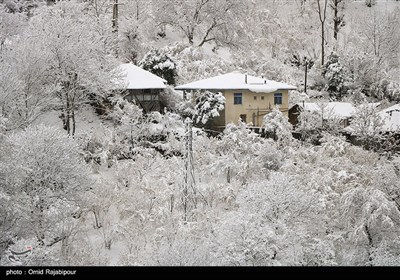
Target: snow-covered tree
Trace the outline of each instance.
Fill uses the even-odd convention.
[[[325,25],[327,17],[327,8],[328,0],[316,0],[318,9],[317,10],[321,26],[321,65],[324,65],[325,57],[325,47],[326,43],[325,32]]]
[[[85,5],[68,1],[49,7],[41,8],[32,19],[24,37],[26,41],[22,43],[36,42],[34,50],[44,58],[37,63],[44,64],[47,71],[48,79],[58,88],[54,93],[59,99],[59,105],[63,112],[62,116],[64,127],[70,135],[75,135],[76,122],[75,113],[81,104],[88,101],[90,95],[94,100],[104,98],[113,88],[112,79],[117,77],[114,59],[110,54],[112,50],[107,35],[99,34],[97,21],[91,19],[85,11]]]
[[[346,70],[339,61],[339,56],[333,52],[327,57],[327,61],[324,66],[323,74],[327,80],[327,85],[326,83],[325,89],[329,92],[331,97],[336,99],[340,101],[347,92],[347,86],[346,82],[348,81]]]
[[[302,141],[306,140],[312,142],[314,142],[318,140],[318,138],[319,132],[322,126],[322,116],[321,112],[317,111],[310,111],[304,110],[299,114],[298,119],[299,123],[296,127],[295,131],[299,133],[300,133]]]
[[[377,1],[375,0],[365,0],[365,4],[367,7],[371,7],[375,5],[376,5]]]
[[[236,200],[237,206],[236,210],[226,214],[215,227],[216,237],[213,242],[215,247],[214,255],[218,263],[224,265],[252,266],[279,265],[335,265],[333,245],[328,241],[317,238],[317,234],[323,227],[318,229],[318,226],[306,227],[314,223],[323,224],[322,212],[318,212],[322,206],[317,194],[304,189],[289,177],[282,174],[272,174],[269,180],[262,181],[246,185],[241,191]],[[313,249],[312,243],[317,244]]]
[[[2,56],[2,52],[7,48],[12,45],[12,42],[16,35],[22,30],[26,23],[26,17],[21,14],[12,14],[8,13],[3,9],[0,8],[0,59]]]
[[[197,98],[196,96],[194,111],[193,120],[195,124],[205,125],[208,121],[220,116],[219,112],[224,109],[225,101],[225,97],[220,93],[215,93],[208,91],[204,91],[206,92],[197,93]]]
[[[383,13],[379,11],[373,10],[366,14],[360,19],[359,26],[356,27],[362,39],[359,46],[366,52],[374,55],[377,59],[376,63],[380,66],[389,67],[399,67],[400,34],[396,31],[400,28],[400,22],[399,17],[400,13],[400,9],[397,8],[387,13]]]
[[[0,112],[0,137],[2,137],[6,130],[7,118],[3,117],[3,116]]]
[[[180,0],[168,1],[170,0],[157,3],[157,12],[158,17],[156,20],[162,25],[168,25],[173,27],[183,33],[189,44],[193,45],[195,42],[197,46],[202,46],[208,42],[214,42],[217,44],[231,44],[234,36],[231,31],[232,25],[236,23],[239,9],[243,9],[246,3],[229,0]]]
[[[50,247],[60,242],[67,242],[72,230],[77,225],[73,215],[82,205],[82,195],[90,186],[89,171],[80,157],[77,144],[63,132],[56,128],[40,125],[27,128],[23,131],[10,134],[4,139],[5,151],[1,159],[1,169],[4,174],[4,184],[2,188],[5,194],[12,199],[15,208],[19,215],[19,221],[10,229],[16,236],[28,238],[34,237],[40,246],[46,246]]]
[[[175,85],[176,76],[177,76],[176,70],[176,66],[175,62],[171,59],[169,55],[162,50],[154,49],[147,53],[139,63],[139,66],[148,71],[149,71],[158,76],[165,79],[170,85]]]
[[[274,108],[274,110],[266,115],[264,117],[263,122],[265,130],[273,136],[274,140],[278,140],[281,142],[285,142],[285,140],[290,140],[292,136],[292,126],[289,122],[287,117],[284,116],[282,112],[278,108]]]
[[[3,113],[9,120],[11,128],[25,127],[29,125],[45,112],[51,109],[56,105],[55,100],[55,96],[51,94],[56,90],[55,86],[52,82],[48,70],[47,62],[49,58],[48,54],[39,49],[42,47],[41,42],[25,38],[24,37],[15,40],[16,45],[10,50],[3,52],[3,62],[0,67],[0,71],[5,74],[0,76],[1,85],[0,86],[0,97],[1,109]]]
[[[333,28],[334,32],[333,35],[335,40],[338,40],[338,35],[339,31],[345,24],[343,11],[345,6],[345,1],[343,0],[331,0],[330,5],[331,9],[332,9],[334,14],[333,19]]]
[[[356,136],[365,146],[370,147],[372,146],[381,140],[383,136],[382,134],[382,130],[384,123],[384,119],[378,113],[377,107],[373,104],[362,104],[356,108],[356,111],[352,119],[350,127],[351,134]]]

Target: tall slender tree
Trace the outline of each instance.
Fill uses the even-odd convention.
[[[321,1],[322,0],[317,0],[317,5],[318,9],[317,9],[321,26],[321,65],[324,65],[325,47],[326,42],[325,37],[325,25],[327,17],[327,8],[328,0],[323,0],[322,4]]]

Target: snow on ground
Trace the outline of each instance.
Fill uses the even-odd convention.
[[[84,105],[75,113],[76,123],[76,135],[78,136],[82,134],[87,133],[91,131],[102,131],[109,126],[108,122],[101,119],[95,112],[92,106],[88,105]],[[62,111],[52,110],[54,111],[47,112],[39,117],[33,124],[43,124],[57,127],[63,129],[62,123],[62,119],[59,117]]]
[[[225,60],[228,64],[231,60],[232,62],[232,58],[231,51],[226,47],[220,47],[215,50],[212,49],[214,49],[214,45],[209,43],[205,43],[202,48],[205,54],[210,55],[208,56],[212,57],[216,55],[218,56],[223,60]]]

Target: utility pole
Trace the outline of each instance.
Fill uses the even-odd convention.
[[[186,118],[185,123],[185,150],[186,154],[184,172],[184,178],[182,196],[183,201],[184,219],[185,224],[188,220],[191,211],[197,207],[197,196],[196,192],[195,183],[193,163],[193,148],[192,143],[193,139],[192,130],[192,121],[190,118]]]

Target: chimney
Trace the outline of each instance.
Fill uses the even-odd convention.
[[[245,74],[245,84],[247,84],[247,74]]]

